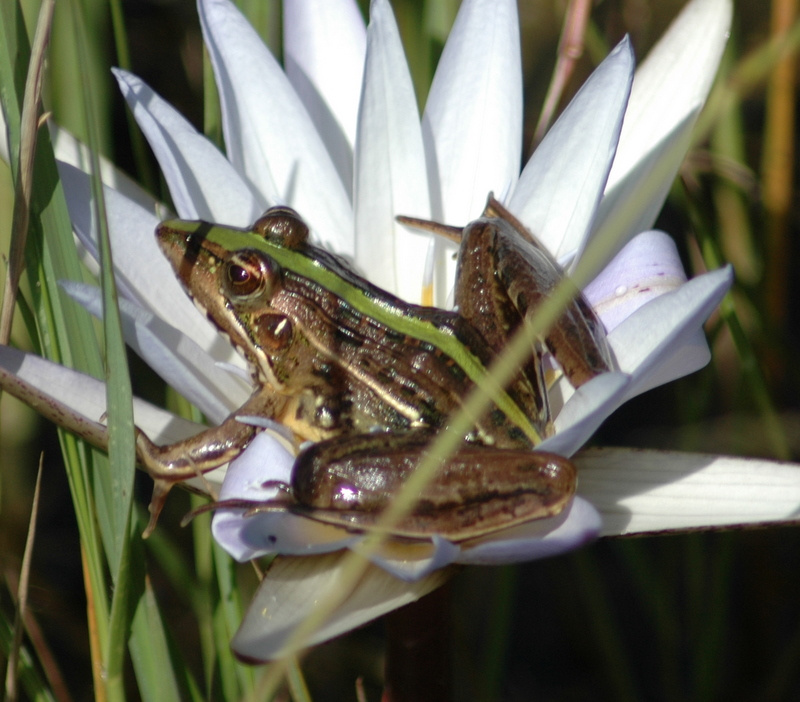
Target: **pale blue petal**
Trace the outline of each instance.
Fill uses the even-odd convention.
[[[578,388],[567,401],[554,421],[557,434],[544,440],[537,448],[564,456],[571,456],[588,440],[601,424],[621,402],[626,393],[626,388],[630,383],[630,378],[627,374],[618,372],[608,372],[595,377]]]
[[[104,192],[116,279],[124,295],[159,317],[191,339],[217,360],[244,367],[243,360],[221,336],[208,319],[196,309],[177,280],[172,268],[157,245],[154,231],[160,218],[113,189],[105,188]],[[97,234],[93,211],[88,176],[77,168],[59,162],[59,172],[66,196],[73,227],[81,242],[92,255],[97,257]]]
[[[36,389],[42,394],[57,401],[91,422],[102,423],[106,413],[106,384],[95,378],[28,353],[0,345],[0,369],[13,374]],[[203,427],[174,415],[135,397],[133,403],[135,424],[157,443],[162,444],[175,442],[196,434]]]
[[[733,273],[729,266],[694,278],[676,290],[660,296],[643,306],[618,326],[607,336],[621,370],[632,374],[633,380],[626,392],[625,400],[654,387],[664,380],[664,375],[659,373],[660,366],[669,360],[671,369],[680,374],[669,379],[693,372],[700,367],[688,362],[708,361],[707,347],[704,354],[697,354],[698,331],[711,313],[718,305],[732,283]],[[688,343],[689,354],[684,358],[685,366],[679,368],[672,358]]]
[[[226,508],[217,511],[212,522],[212,533],[219,544],[237,561],[244,561],[267,554],[278,553],[293,555],[309,555],[339,550],[358,539],[343,530],[319,524],[307,518],[287,513],[286,510],[266,511],[245,516],[247,510]],[[275,498],[277,488],[262,486],[267,481],[290,482],[294,458],[281,441],[267,432],[261,432],[253,440],[246,450],[229,465],[219,496],[219,500],[240,499],[258,502]]]
[[[482,539],[462,544],[461,554],[455,560],[459,563],[477,565],[499,565],[529,561],[550,557],[579,548],[595,539],[599,534],[602,524],[601,518],[596,509],[586,500],[576,497],[561,514],[551,518],[532,521]]]
[[[589,285],[583,291],[584,296],[601,319],[607,332],[612,330],[639,308],[656,297],[679,287],[687,281],[675,243],[671,237],[661,231],[648,231],[635,236]]]
[[[221,369],[212,358],[192,340],[154,315],[128,300],[120,299],[119,304],[123,333],[127,344],[170,385],[201,410],[212,423],[220,423],[234,410],[241,406],[251,394],[252,388],[243,380]],[[73,299],[98,318],[102,318],[102,301],[100,288],[71,281],[62,281],[61,286]]]

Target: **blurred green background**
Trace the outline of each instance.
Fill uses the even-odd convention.
[[[551,700],[800,700],[800,529],[782,528],[600,542],[578,553],[518,567],[465,570],[453,581],[452,665],[456,699]],[[692,150],[657,225],[675,237],[691,275],[710,265],[709,252],[718,251],[736,267],[737,279],[728,307],[740,334],[736,344],[728,326],[716,315],[707,326],[714,361],[704,371],[635,399],[610,418],[593,440],[598,444],[686,450],[798,460],[800,456],[798,283],[791,263],[798,260],[796,68],[796,52],[781,61],[764,49],[781,34],[772,16],[787,12],[797,36],[796,2],[735,1],[734,27],[719,81],[731,99],[709,124],[710,136]],[[15,590],[39,452],[44,451],[44,487],[29,603],[73,700],[93,699],[79,540],[54,431],[17,403],[3,397],[0,430],[0,562],[5,580],[0,603],[7,617],[14,611],[8,588]],[[75,99],[80,80],[91,80],[97,93],[104,154],[162,197],[166,197],[150,152],[137,159],[124,104],[107,67],[118,64],[107,0],[71,0],[57,3],[44,101],[58,123],[84,137]],[[130,48],[130,68],[203,130],[203,43],[192,0],[126,0],[120,4]],[[379,699],[384,639],[381,622],[314,650],[302,665],[314,700],[354,699],[355,680],[362,677],[368,699]],[[628,32],[641,58],[682,6],[680,0],[602,0],[594,4],[585,50],[568,90],[573,93],[611,45]],[[526,140],[529,144],[554,64],[566,3],[554,0],[520,0],[526,95]],[[421,100],[458,3],[394,0]],[[199,658],[197,631],[183,597],[153,565],[154,588],[175,641],[193,666]],[[275,2],[252,0],[239,2],[276,52],[280,54],[280,10]],[[176,548],[191,556],[190,534],[176,526],[189,500],[173,498],[160,525]],[[92,65],[88,75],[77,67],[70,1],[80,7],[86,19]],[[0,163],[0,237],[7,243],[13,203],[9,171]],[[132,357],[135,393],[159,401],[164,391],[149,369]],[[39,3],[22,2],[32,28]],[[19,346],[27,343],[20,325],[12,337]],[[139,486],[145,500],[150,486],[143,478]]]

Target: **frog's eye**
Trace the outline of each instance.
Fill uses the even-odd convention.
[[[252,228],[254,232],[269,240],[275,241],[288,248],[296,248],[307,242],[309,234],[308,226],[293,209],[285,206],[277,206],[269,209],[256,221]]]
[[[244,252],[231,257],[225,264],[224,277],[224,282],[228,290],[229,296],[240,299],[250,298],[264,294],[271,295],[277,267],[264,257],[255,252]]]

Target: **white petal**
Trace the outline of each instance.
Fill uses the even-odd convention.
[[[363,93],[359,117],[355,170],[355,190],[356,262],[374,283],[410,301],[419,302],[422,287],[423,265],[429,242],[429,236],[408,229],[394,221],[397,213],[426,219],[430,217],[429,195],[421,130],[413,87],[392,11],[386,0],[376,0],[372,5]]]
[[[687,281],[675,243],[671,237],[661,231],[648,231],[635,236],[583,291],[584,296],[601,319],[607,332],[611,331],[640,307],[654,298],[679,287]]]
[[[284,0],[283,23],[284,64],[287,75],[327,147],[343,183],[349,189],[352,183],[353,165],[353,153],[366,47],[366,31],[362,16],[355,0],[343,0],[333,3],[328,0]]]
[[[10,164],[10,152],[8,140],[8,130],[2,103],[0,105],[0,157],[6,164]]]
[[[594,504],[603,516],[603,536],[653,532],[676,529],[696,529],[764,523],[800,519],[800,465],[763,460],[686,453],[623,449],[590,449],[574,457],[580,473],[579,493]]]
[[[637,70],[614,164],[609,179],[603,205],[596,224],[598,230],[609,226],[604,219],[618,214],[620,210],[629,211],[625,222],[612,225],[618,233],[626,232],[626,237],[651,227],[661,207],[689,144],[691,130],[699,110],[707,96],[728,37],[733,5],[729,0],[692,0],[683,10]]]
[[[91,169],[89,148],[66,130],[57,126],[50,120],[48,124],[50,131],[56,159],[79,169],[88,174]],[[104,184],[120,192],[143,208],[150,211],[156,211],[158,204],[153,197],[127,175],[118,169],[110,161],[100,156],[100,167],[101,179]]]
[[[547,134],[530,159],[524,170],[509,202],[509,207],[516,215],[558,259],[571,258],[581,250],[602,194],[614,156],[633,77],[634,59],[630,42],[626,37],[609,55],[592,74]]]
[[[461,554],[455,562],[478,565],[497,565],[529,561],[553,556],[578,548],[596,538],[601,528],[601,518],[592,505],[577,496],[563,512],[555,517],[530,522],[475,542],[463,544]]]
[[[342,569],[343,554],[331,554],[323,556],[299,557],[279,557],[272,564],[249,607],[243,623],[232,641],[232,646],[238,655],[257,661],[270,660],[289,653],[284,647],[292,632],[337,586]],[[448,570],[440,570],[419,581],[408,583],[398,580],[376,566],[370,565],[354,589],[321,628],[302,644],[308,646],[327,640],[418,599],[442,584],[450,574]]]
[[[248,383],[221,369],[212,358],[190,339],[177,330],[129,300],[119,299],[119,306],[126,343],[168,383],[202,411],[212,423],[220,423],[234,410],[241,406],[253,391]],[[96,317],[102,318],[102,302],[100,288],[71,281],[62,281],[61,286],[70,296]]]
[[[654,367],[650,368],[646,375],[647,384],[643,387],[647,389],[665,384],[694,372],[706,366],[711,359],[711,353],[702,326],[693,333],[687,334],[677,349],[672,349],[670,355],[665,357]],[[639,394],[644,391],[636,384],[632,384],[632,394]]]
[[[643,156],[614,188],[607,188],[599,205],[591,236],[604,241],[611,241],[615,243],[614,253],[636,234],[651,227],[662,207],[665,198],[688,148],[691,130],[699,110],[697,105],[697,109],[658,142],[654,142]]]
[[[139,78],[125,71],[113,69],[121,90],[158,161],[179,216],[185,219],[199,219],[236,226],[246,226],[253,223],[266,208],[266,201],[260,198],[241,178],[222,153],[204,136]]]
[[[609,334],[608,339],[621,370],[633,374],[633,381],[627,390],[626,399],[656,386],[661,379],[657,372],[659,366],[677,353],[685,343],[695,346],[697,342],[697,333],[703,323],[717,306],[732,283],[733,274],[730,266],[694,278],[676,290],[661,296],[644,305]],[[697,367],[687,367],[682,374],[693,372]]]
[[[157,245],[154,232],[159,220],[155,215],[113,189],[106,188],[104,192],[115,268],[115,276],[125,294],[182,332],[218,360],[244,367],[244,361],[221,336],[208,319],[196,309],[177,280],[171,267]],[[74,167],[59,162],[59,172],[66,195],[73,227],[82,243],[93,256],[97,257],[97,234],[93,216],[88,176]]]
[[[270,204],[285,203],[297,209],[322,243],[341,254],[352,255],[353,216],[346,190],[321,139],[303,106],[280,67],[241,13],[227,0],[201,0],[199,4],[201,24],[218,85],[223,115],[223,126],[229,159],[240,173],[249,179]]]
[[[92,377],[38,357],[6,346],[0,346],[0,369],[13,374],[40,391],[42,395],[52,398],[92,422],[100,422],[106,412],[106,387],[104,383]],[[160,444],[175,442],[197,433],[201,426],[178,417],[139,399],[134,398],[134,409],[135,423],[154,441]]]
[[[556,417],[555,422],[556,434],[542,442],[537,448],[569,457],[586,442],[602,423],[621,402],[630,383],[630,377],[624,373],[616,372],[608,372],[595,377],[574,391]]]
[[[424,112],[423,131],[427,155],[434,219],[461,226],[481,215],[489,191],[504,192],[518,177],[522,134],[522,84],[517,3],[513,0],[466,0],[462,4],[438,65]]]

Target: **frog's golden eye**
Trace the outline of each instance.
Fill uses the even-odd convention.
[[[225,263],[224,279],[229,295],[234,298],[245,299],[265,294],[271,294],[276,271],[274,265],[264,257],[256,252],[245,252],[232,257]]]

